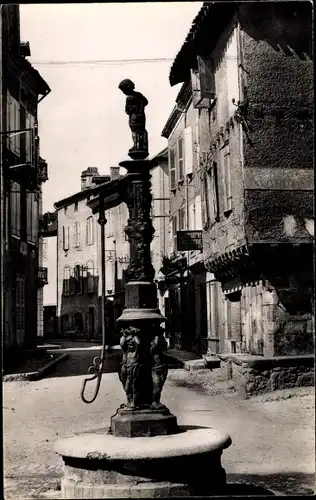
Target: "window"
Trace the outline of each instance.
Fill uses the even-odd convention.
[[[226,52],[226,63],[227,85],[228,111],[230,117],[235,113],[236,107],[232,102],[233,98],[237,102],[239,99],[239,74],[237,54],[237,31],[235,28],[232,34],[227,43]]]
[[[184,145],[184,153],[185,175],[189,175],[193,173],[193,142],[192,131],[192,127],[188,127],[183,130]]]
[[[43,239],[42,244],[42,255],[43,261],[46,261],[48,258],[48,248],[47,239]]]
[[[70,295],[70,269],[68,266],[64,268],[63,281],[63,294],[66,296]]]
[[[88,293],[94,293],[94,263],[91,261],[90,260],[87,264],[87,289]]]
[[[15,322],[17,341],[18,346],[23,342],[24,338],[25,326],[25,281],[22,276],[18,276],[16,280],[15,301],[16,308],[15,313]]]
[[[207,182],[207,195],[208,213],[210,222],[218,221],[219,215],[219,207],[218,186],[217,163],[212,161],[207,169],[206,184]]]
[[[11,222],[11,234],[15,236],[20,237],[21,227],[21,189],[20,184],[15,182],[11,182],[10,199],[10,212],[11,212],[10,216]]]
[[[63,247],[64,251],[68,251],[69,249],[69,226],[63,226]]]
[[[176,189],[176,175],[175,156],[175,149],[173,148],[172,147],[169,151],[169,160],[170,180],[170,190],[172,191]]]
[[[222,151],[222,164],[224,183],[224,213],[229,213],[232,209],[232,201],[231,178],[231,172],[230,155],[229,148],[227,145]]]
[[[197,55],[197,62],[198,70],[191,70],[191,79],[193,98],[193,108],[207,108],[211,107],[212,103],[215,98],[215,75],[213,67],[213,63],[211,60],[207,60]]]
[[[93,228],[94,230],[93,223],[93,217],[91,216],[87,218],[86,227],[86,244],[89,245],[93,244],[94,237],[94,233]]]
[[[173,250],[173,251],[177,251],[177,226],[178,228],[177,221],[177,217],[175,216],[173,216],[171,220],[172,228]]]
[[[185,229],[185,210],[184,208],[180,208],[179,211],[179,231],[181,231]]]
[[[7,103],[8,131],[20,131],[20,106],[19,102],[14,99],[8,91],[7,96]],[[20,155],[20,133],[14,133],[9,136],[7,140],[7,146],[14,154]]]
[[[195,198],[194,210],[195,212],[195,218],[194,229],[197,230],[202,230],[202,212],[201,199],[201,195],[197,195]]]
[[[75,222],[73,226],[74,232],[74,236],[73,234],[74,240],[74,247],[76,247],[76,248],[80,247],[80,222]]]
[[[178,140],[177,144],[178,146],[178,177],[179,181],[183,180],[184,178],[184,164],[183,145],[183,139],[181,136]]]
[[[26,216],[27,240],[29,243],[36,244],[38,237],[38,201],[37,194],[33,192],[28,192],[27,190],[26,195],[26,206],[27,204]]]
[[[65,206],[64,207],[64,214],[67,214],[67,208],[69,207]]]
[[[74,211],[78,211],[78,203],[77,200],[74,204]]]
[[[35,154],[34,156],[35,151],[34,144],[35,135],[34,131],[35,125],[35,117],[26,111],[26,129],[30,129],[32,130],[26,132],[25,135],[25,145],[26,157],[26,161],[29,162],[33,163],[35,159]]]
[[[83,288],[83,277],[82,266],[78,265],[76,265],[74,269],[74,284],[73,293],[78,294],[82,294]]]

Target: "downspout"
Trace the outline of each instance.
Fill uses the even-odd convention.
[[[4,192],[4,188],[3,184],[4,182],[3,159],[3,144],[4,136],[1,132],[0,137],[0,230],[1,240],[5,243],[5,238],[4,229],[7,218],[5,213]],[[4,246],[0,244],[0,258],[1,262],[0,267],[1,282],[0,287],[0,312],[2,347],[2,353],[3,349],[4,327],[4,280],[3,273],[4,269],[3,262],[3,250]],[[2,49],[2,5],[0,5],[0,132],[4,131],[3,130],[3,72]]]

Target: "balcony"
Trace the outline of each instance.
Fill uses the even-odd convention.
[[[39,219],[39,232],[40,236],[44,237],[48,237],[57,236],[57,212],[46,212],[46,213],[42,215]]]
[[[39,269],[38,267],[37,280],[37,284],[38,288],[41,288],[47,284],[48,284],[48,268],[46,267],[40,267]]]

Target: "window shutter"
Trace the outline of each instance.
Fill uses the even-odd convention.
[[[206,60],[199,56],[197,56],[198,66],[200,81],[200,86],[201,98],[214,99],[215,97],[215,77],[214,72],[212,68],[212,62]]]
[[[77,245],[75,246],[80,247],[80,222],[77,222]]]
[[[181,136],[178,140],[178,170],[179,180],[183,180],[184,178],[184,166],[183,143],[183,139]]]
[[[195,199],[195,230],[202,230],[202,213],[201,199],[201,195],[197,195]]]
[[[191,78],[192,94],[193,108],[197,108],[200,101],[201,101],[200,84],[199,76],[197,71],[193,70],[191,70]]]
[[[228,212],[228,211],[232,210],[232,197],[231,174],[230,155],[228,147],[226,147],[222,152],[222,167],[224,175],[224,212]]]
[[[75,221],[73,224],[73,246],[76,247],[77,238],[76,234],[77,236],[77,225]]]
[[[94,265],[91,263],[89,263],[87,267],[88,267],[87,279],[88,293],[93,293],[94,291]]]
[[[188,175],[193,173],[193,144],[192,127],[188,127],[183,130],[184,143],[184,153],[185,171],[185,175]]]
[[[176,187],[176,180],[175,161],[175,151],[173,147],[169,152],[169,161],[170,181],[170,190],[174,190]]]

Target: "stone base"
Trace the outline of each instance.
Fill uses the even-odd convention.
[[[315,382],[314,356],[310,355],[292,356],[266,357],[241,354],[219,354],[218,356],[221,360],[221,369],[224,373],[226,379],[231,380],[240,394],[246,398],[252,395],[262,394],[273,391],[301,386],[313,386]]]
[[[133,437],[154,436],[167,435],[177,433],[178,430],[177,420],[163,404],[161,408],[156,410],[148,408],[136,410],[131,410],[123,408],[119,408],[116,413],[111,419],[111,432],[114,436],[123,437]]]
[[[121,438],[101,433],[87,433],[60,440],[56,445],[56,450],[64,459],[64,477],[62,481],[62,499],[76,498],[110,498],[114,497],[127,498],[180,497],[219,494],[225,492],[226,482],[226,474],[221,465],[221,451],[231,445],[231,440],[229,436],[210,428],[181,428],[180,433],[168,436],[160,436],[148,438]]]

